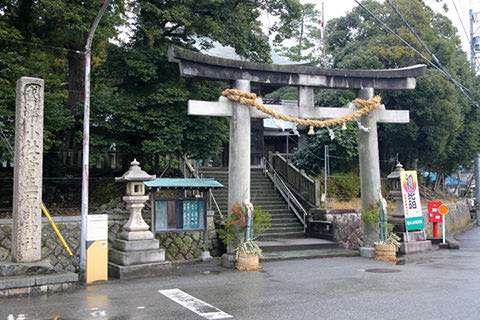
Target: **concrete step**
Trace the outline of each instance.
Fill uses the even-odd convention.
[[[257,237],[261,240],[272,240],[281,238],[282,239],[287,239],[296,238],[298,239],[305,238],[305,234],[302,229],[302,231],[300,232],[294,232],[296,231],[287,232],[269,233],[265,232]]]
[[[273,224],[292,223],[298,224],[298,221],[296,217],[289,217],[281,218],[274,216],[275,217],[271,217],[270,221],[272,225]]]
[[[259,241],[258,243],[264,252],[281,251],[306,250],[309,249],[326,249],[339,248],[337,243],[327,240],[315,238],[305,238],[301,239],[277,239],[273,240]]]
[[[276,234],[279,233],[299,232],[303,233],[303,227],[300,225],[296,225],[298,226],[279,226],[275,227],[273,226],[264,232],[262,235]]]
[[[348,257],[359,256],[359,251],[357,250],[344,249],[336,248],[330,249],[313,249],[299,250],[279,251],[265,252],[261,258],[260,256],[260,260],[265,262],[272,261],[292,260],[307,259],[327,258],[342,257]]]
[[[276,205],[281,204],[287,206],[287,205],[283,200],[269,199],[253,199],[252,197],[252,202],[253,204],[262,205],[262,204],[267,205]]]
[[[271,203],[257,202],[253,202],[254,207],[260,207],[263,211],[267,211],[271,213],[282,211],[286,212],[290,212],[286,204],[278,203]],[[218,199],[216,199],[218,205],[222,208],[227,208],[227,201],[218,201]]]
[[[296,215],[286,209],[285,209],[281,211],[272,211],[274,210],[268,211],[272,219],[279,218],[295,218],[296,220]]]
[[[254,193],[253,191],[251,194],[251,201],[253,202],[268,201],[266,202],[274,201],[278,202],[285,203],[285,202],[281,196],[270,191],[270,193],[262,192]],[[228,201],[228,194],[214,194],[216,201]]]
[[[296,217],[295,214],[287,210],[286,208],[281,211],[274,211],[270,209],[266,209],[266,207],[262,206],[261,207],[262,211],[265,211],[269,213],[272,219],[273,218],[288,218],[292,217],[294,218]],[[228,208],[226,204],[224,205],[219,204],[220,209],[222,212],[227,212],[228,210]]]
[[[297,221],[283,222],[276,221],[274,222],[271,221],[271,227],[269,230],[273,229],[284,228],[293,228],[293,227],[302,229],[303,231],[303,228],[300,224],[300,227]]]

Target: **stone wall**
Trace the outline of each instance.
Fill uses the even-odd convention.
[[[358,212],[353,212],[349,213],[333,213],[327,214],[327,219],[332,222],[333,235],[335,240],[343,247],[349,249],[355,249],[361,247],[363,243],[362,241],[363,231],[363,224],[361,218],[361,214]]]
[[[326,221],[330,223],[329,230],[329,235],[325,237],[325,229],[320,237],[325,238],[329,238],[337,242],[344,248],[358,248],[362,245],[363,225],[361,218],[361,214],[359,210],[328,210],[320,209],[318,210],[312,210],[310,224],[314,225],[316,221]],[[466,199],[452,203],[445,203],[449,208],[449,212],[446,216],[446,230],[447,234],[460,229],[467,225],[471,222],[471,218],[470,209]],[[425,223],[425,227],[428,237],[433,237],[433,224],[428,222],[428,207],[423,205],[422,210]],[[440,228],[440,235],[441,233],[441,225]],[[314,237],[314,234],[309,235]]]
[[[321,209],[317,210],[313,210],[311,214],[311,223],[315,223],[315,221],[324,221],[329,222],[329,238],[345,248],[352,249],[358,248],[362,246],[363,224],[361,218],[361,214],[359,210],[328,210]]]
[[[172,261],[181,261],[198,259],[203,250],[203,231],[196,232],[163,233],[156,236],[160,241],[160,247],[165,249],[166,259]],[[43,217],[42,224],[42,259],[49,259],[57,271],[76,271],[75,266],[47,219]],[[81,220],[81,216],[72,216],[68,217],[54,217],[54,220],[60,232],[69,246],[71,250],[78,258],[80,254]],[[12,241],[12,219],[0,219],[0,262],[5,261],[12,261],[11,247]],[[115,214],[109,214],[109,230],[108,234],[109,246],[115,240],[117,235],[128,218],[128,213],[118,214],[123,211],[121,209],[109,210]],[[219,256],[223,253],[221,245],[218,239],[213,221],[213,217],[208,216],[208,248],[212,256]],[[148,214],[145,220],[150,225],[150,215]],[[106,213],[102,209],[95,213]]]
[[[42,259],[48,258],[56,270],[61,271],[70,271],[74,272],[76,268],[68,253],[54,231],[47,219],[43,217],[42,222]],[[68,217],[54,217],[54,222],[67,243],[70,249],[77,258],[79,258],[80,252],[81,220],[81,216],[72,216]],[[12,219],[0,219],[0,261],[12,261],[11,248],[12,226]],[[125,216],[109,215],[109,243],[115,239],[115,235],[121,227],[126,221]]]
[[[166,260],[173,261],[182,261],[198,259],[204,247],[204,235],[203,231],[193,231],[191,232],[170,232],[160,233],[156,236],[160,243],[160,247],[165,249],[165,254]],[[213,214],[209,213],[207,218],[208,228],[208,240],[207,245],[211,255],[214,256],[219,256],[224,253],[216,232],[213,218]]]

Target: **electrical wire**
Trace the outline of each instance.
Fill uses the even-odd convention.
[[[445,75],[462,91],[465,90],[471,91],[453,78],[448,72],[435,55],[426,45],[418,34],[414,29],[408,22],[393,3],[391,0],[386,0],[390,6],[394,11],[401,19],[403,22],[420,43],[422,46],[433,59],[434,61],[440,69],[444,71]],[[472,103],[477,104],[467,95],[466,95]]]
[[[58,50],[63,50],[79,54],[86,54],[86,52],[84,51],[77,50],[54,46],[31,42],[22,40],[5,38],[0,38],[0,41],[4,41],[8,42],[26,44],[32,46]]]
[[[436,69],[445,76],[457,86],[460,90],[474,106],[478,107],[478,105],[465,91],[459,83],[458,85],[456,80],[450,77],[438,66],[432,62],[419,51],[411,45],[387,25],[379,18],[367,8],[357,0],[353,0],[363,9],[385,28],[385,29],[391,33],[407,46],[413,51],[421,57],[430,65]]]
[[[462,26],[462,27],[467,39],[469,40],[471,47],[472,45],[472,43],[469,34],[468,34],[464,25],[463,20],[460,15],[458,9],[454,0],[452,0],[452,2],[458,17]]]

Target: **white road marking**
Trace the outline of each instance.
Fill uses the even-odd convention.
[[[91,317],[105,317],[107,315],[105,310],[98,310],[100,311],[95,311],[91,313],[90,312]]]
[[[158,292],[184,307],[206,319],[212,320],[219,319],[224,319],[233,318],[233,316],[222,311],[215,307],[192,296],[186,293],[179,289],[169,289],[167,290],[158,290]]]

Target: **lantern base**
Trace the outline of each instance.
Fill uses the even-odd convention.
[[[145,240],[154,239],[154,234],[150,231],[125,231],[125,230],[120,233],[119,232],[118,238],[121,239],[130,241],[133,240]]]

